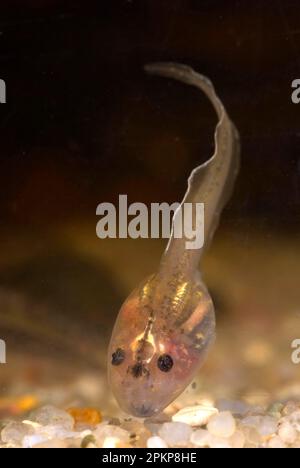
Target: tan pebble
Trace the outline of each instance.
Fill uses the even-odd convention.
[[[209,442],[209,447],[213,449],[228,449],[232,448],[230,441],[231,440],[227,438],[223,438],[210,435]]]
[[[286,444],[282,441],[280,437],[276,436],[275,435],[268,443],[268,447],[274,449],[282,449],[287,448]]]
[[[282,442],[289,444],[293,444],[297,439],[297,434],[298,436],[296,429],[288,422],[286,422],[282,424],[279,429],[278,432],[279,437],[284,441]]]
[[[191,426],[200,426],[205,425],[208,423],[212,416],[218,414],[218,410],[216,408],[207,406],[199,405],[195,405],[197,406],[192,406],[184,408],[173,415],[172,420],[176,422],[182,422],[190,425]]]
[[[236,431],[230,439],[230,442],[233,448],[237,448],[239,449],[244,448],[246,440],[245,436],[243,432],[238,430],[239,431]]]

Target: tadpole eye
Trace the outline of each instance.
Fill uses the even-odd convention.
[[[116,366],[121,365],[125,358],[125,352],[123,349],[119,348],[117,348],[117,349],[112,355],[112,359],[111,364]]]
[[[162,354],[158,359],[157,364],[159,369],[163,372],[168,372],[172,369],[174,362],[173,364],[173,360],[171,356],[167,354]]]

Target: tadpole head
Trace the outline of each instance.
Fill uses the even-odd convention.
[[[194,377],[205,357],[208,348],[214,338],[214,313],[212,303],[207,292],[204,288],[200,295],[192,297],[188,300],[182,323],[181,318],[176,316],[177,310],[170,310],[167,315],[160,306],[160,301],[152,298],[151,304],[155,304],[155,311],[144,302],[141,288],[145,288],[145,283],[132,293],[122,306],[116,321],[108,351],[108,377],[114,395],[120,406],[124,411],[137,417],[146,418],[162,412],[188,385]]]

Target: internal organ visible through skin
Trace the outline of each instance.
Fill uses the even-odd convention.
[[[148,278],[138,286],[124,303],[119,313],[113,332],[108,353],[108,375],[113,392],[121,408],[127,412],[139,417],[148,417],[160,412],[184,390],[199,370],[214,339],[215,333],[215,316],[213,303],[198,271],[198,267],[204,248],[208,245],[217,226],[221,212],[230,196],[238,170],[239,152],[238,134],[209,80],[183,65],[162,63],[146,66],[146,72],[176,79],[200,88],[209,98],[216,110],[219,120],[215,134],[215,152],[213,157],[206,163],[194,169],[188,181],[188,188],[182,203],[205,203],[205,243],[203,249],[193,250],[186,250],[186,239],[171,237],[156,274]]]

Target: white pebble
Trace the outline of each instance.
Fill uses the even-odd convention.
[[[257,447],[261,444],[262,440],[260,435],[257,431],[255,427],[244,425],[246,426],[241,426],[240,428],[246,440],[246,446],[248,445]]]
[[[284,422],[280,427],[278,431],[278,432],[279,437],[284,441],[282,442],[289,444],[293,444],[297,439],[297,432],[295,428],[288,422]]]
[[[298,409],[298,407],[296,403],[291,401],[287,403],[283,409],[282,412],[283,415],[288,416],[297,411]]]
[[[103,448],[117,448],[118,444],[121,442],[119,438],[115,437],[111,437],[109,436],[110,437],[105,437],[102,447]]]
[[[287,448],[287,447],[281,439],[280,437],[276,436],[269,441],[268,446],[269,448],[276,449],[283,449]]]
[[[270,416],[265,416],[263,417],[262,417],[257,429],[259,433],[262,437],[268,437],[276,433],[278,425],[278,421],[274,418]]]
[[[4,443],[9,443],[19,445],[23,444],[22,443],[23,438],[26,436],[34,433],[34,429],[29,425],[17,422],[11,422],[6,425],[6,426],[1,432],[1,438]]]
[[[244,433],[241,431],[236,431],[230,439],[230,441],[232,448],[236,448],[239,449],[244,448],[246,441],[246,439]]]
[[[276,418],[269,416],[251,416],[247,417],[242,420],[242,424],[247,426],[254,427],[259,434],[263,437],[269,437],[276,433],[278,425],[278,421]]]
[[[191,427],[184,423],[180,422],[173,422],[171,423],[164,423],[159,431],[159,435],[167,444],[172,446],[175,445],[186,444],[190,439],[192,432]]]
[[[111,425],[105,423],[103,424],[99,424],[96,429],[93,433],[94,438],[95,437],[98,446],[102,447],[104,442],[106,438],[117,438],[120,442],[127,443],[129,442],[129,432],[119,427]]]
[[[209,432],[213,435],[217,437],[224,438],[230,438],[234,433],[236,429],[236,424],[235,420],[230,412],[222,412],[217,415],[213,416],[210,420],[207,426]]]
[[[67,448],[68,446],[67,442],[62,440],[56,439],[51,439],[53,440],[48,440],[44,442],[37,444],[36,443],[33,447],[34,449],[49,448]]]
[[[210,438],[211,436],[207,430],[202,429],[198,429],[192,433],[191,438],[190,440],[193,445],[196,445],[200,447],[208,447],[209,445]]]
[[[37,445],[40,444],[44,443],[50,440],[45,436],[41,434],[35,434],[33,435],[25,436],[23,439],[22,444],[22,448],[32,448]]]
[[[160,437],[158,436],[152,436],[154,437],[150,437],[147,441],[147,448],[154,448],[152,449],[159,448],[168,448],[168,446],[164,440]]]
[[[43,426],[59,426],[64,429],[69,431],[73,429],[74,425],[74,420],[70,414],[58,408],[49,405],[41,408],[35,411],[31,415],[29,419]]]
[[[300,410],[298,410],[289,415],[289,420],[290,422],[295,429],[299,432],[300,432]]]
[[[212,449],[228,449],[232,448],[230,441],[231,440],[227,438],[223,438],[211,435],[209,441],[209,447]]]
[[[199,405],[195,405],[197,406],[186,407],[182,409],[172,416],[172,420],[176,422],[182,422],[187,424],[191,426],[199,426],[206,425],[212,416],[218,414],[218,410],[214,407]]]

